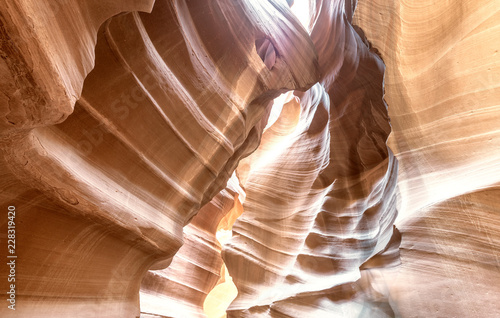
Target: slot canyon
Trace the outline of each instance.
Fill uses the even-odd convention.
[[[500,20],[500,0],[49,0],[0,0],[0,255],[1,317],[44,318],[353,318],[419,317],[500,318]]]

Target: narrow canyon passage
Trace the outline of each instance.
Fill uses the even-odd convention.
[[[500,317],[500,194],[500,117],[499,0],[420,1],[356,0],[204,0],[77,1],[0,0],[0,207],[0,250],[6,264],[0,267],[0,289],[7,297],[0,308],[0,317],[152,318],[295,317]]]

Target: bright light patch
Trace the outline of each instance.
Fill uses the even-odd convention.
[[[270,116],[269,117],[268,122],[264,130],[265,131],[275,123],[279,117],[281,113],[284,104],[290,101],[293,97],[293,93],[294,92],[290,91],[289,92],[282,94],[273,100],[273,104]]]
[[[299,20],[307,31],[309,32],[310,14],[310,1],[308,0],[295,0],[293,6],[292,4],[291,10]]]

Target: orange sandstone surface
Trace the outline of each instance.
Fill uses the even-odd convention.
[[[43,318],[179,318],[462,317],[500,317],[500,59],[498,54],[500,10],[499,0],[456,1],[320,0],[80,0],[0,0],[0,206],[1,294],[0,317]]]

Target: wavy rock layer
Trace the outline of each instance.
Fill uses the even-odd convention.
[[[44,2],[24,0],[19,1],[1,0],[0,26],[2,42],[1,47],[2,52],[0,86],[2,94],[0,101],[0,132],[13,131],[58,123],[62,121],[72,112],[75,102],[80,96],[84,79],[93,68],[95,57],[94,49],[96,42],[98,29],[105,20],[123,11],[151,11],[154,0],[135,1],[131,0],[119,1],[95,1],[59,0],[48,3]]]
[[[91,1],[48,4],[6,1],[2,2],[2,96],[1,156],[2,194],[2,206],[15,205],[19,207],[19,235],[19,258],[17,294],[19,309],[16,314],[28,317],[136,317],[139,313],[139,285],[147,269],[165,267],[182,244],[184,227],[206,203],[222,190],[241,158],[249,154],[257,147],[270,110],[269,103],[284,90],[309,89],[318,79],[317,58],[309,36],[296,22],[285,25],[273,22],[264,26],[261,22],[274,13],[276,4],[264,3],[235,5],[233,1],[201,2],[159,0],[150,13],[133,12],[108,18],[122,11],[151,10],[152,2],[95,3]],[[270,43],[260,56],[255,44]],[[95,58],[95,68],[87,77]],[[2,232],[8,226],[2,220]],[[3,317],[7,308],[0,308]]]
[[[401,162],[399,182],[402,217],[431,204],[500,182],[500,133],[497,126],[500,121],[500,61],[498,53],[500,6],[496,0],[440,2],[428,1],[411,2],[378,0],[374,1],[361,1],[356,13],[356,23],[365,31],[368,38],[379,50],[387,66],[385,82],[386,94],[393,130],[389,144]]]
[[[369,280],[375,297],[389,303],[398,317],[496,317],[500,315],[500,307],[497,300],[500,295],[500,288],[497,283],[500,279],[500,214],[499,187],[455,197],[421,210],[398,226],[404,236],[401,245],[401,256],[402,266],[395,270],[371,271]]]
[[[206,297],[218,283],[223,281],[224,277],[221,277],[221,270],[223,263],[221,256],[221,246],[216,236],[218,230],[233,213],[241,206],[238,197],[245,194],[239,185],[237,179],[234,174],[227,188],[223,190],[199,211],[188,226],[184,227],[184,244],[175,255],[167,268],[159,270],[150,270],[143,279],[141,286],[141,312],[153,315],[172,317],[205,317],[204,305]]]
[[[396,212],[395,207],[396,161],[385,143],[390,131],[386,106],[383,100],[383,64],[352,28],[343,2],[324,1],[316,3],[317,10],[313,16],[312,39],[317,49],[322,76],[320,82],[305,93],[295,92],[282,107],[280,116],[264,133],[258,150],[242,162],[238,170],[247,194],[243,214],[233,226],[233,237],[224,250],[224,260],[238,290],[238,296],[229,308],[228,317],[311,317],[330,315],[345,316],[364,309],[358,304],[345,306],[345,292],[360,276],[359,268],[371,257],[385,250],[391,239]]]
[[[0,206],[16,206],[17,312],[0,307],[1,317],[189,317],[218,316],[234,295],[220,297],[232,280],[239,292],[227,311],[229,317],[490,317],[498,316],[499,244],[499,116],[498,1],[361,1],[352,27],[355,0],[310,0],[308,26],[303,28],[284,0],[216,1],[159,0],[129,1],[60,0],[56,1],[0,0]],[[386,269],[398,263],[400,236],[394,226],[397,198],[402,212],[402,267]],[[397,160],[385,143],[391,131],[385,98],[388,102],[394,132],[388,141],[401,163],[401,178],[396,182]],[[216,231],[233,229],[233,237],[221,252]],[[0,219],[0,233],[6,233],[6,218]],[[6,277],[8,267],[0,266],[0,276]]]
[[[500,141],[498,126],[500,119],[500,62],[498,50],[500,7],[498,1],[463,1],[447,2],[421,1],[417,3],[382,1],[360,1],[355,21],[365,31],[368,38],[379,50],[387,66],[385,81],[386,93],[393,129],[389,142],[400,162],[399,188],[401,217],[397,224],[403,235],[401,256],[403,265],[399,270],[378,272],[371,279],[381,298],[386,299],[401,317],[495,317],[499,315],[500,307],[495,299],[500,298],[500,290],[497,285],[500,262],[498,220],[500,214],[498,185],[500,181],[499,151]]]

